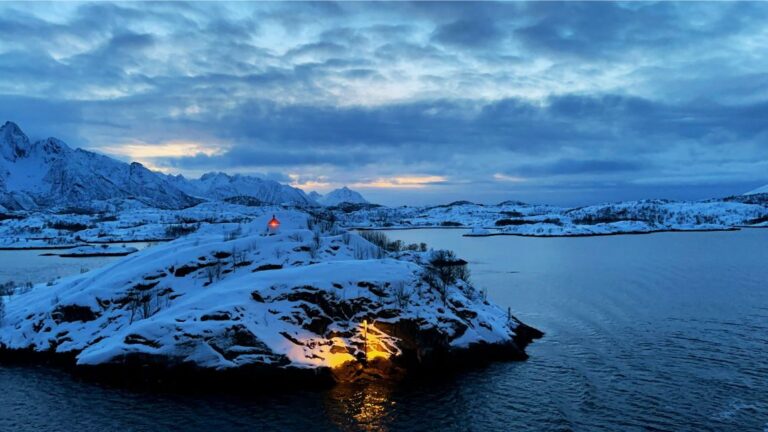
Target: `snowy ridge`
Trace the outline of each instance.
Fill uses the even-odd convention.
[[[764,185],[766,186],[763,186],[748,192],[743,195],[768,194],[768,185]]]
[[[265,224],[272,214],[263,214],[250,223],[205,225],[195,233],[172,242],[140,251],[101,269],[63,279],[53,286],[37,285],[29,292],[12,297],[6,304],[6,318],[0,326],[0,349],[74,354],[78,365],[120,364],[151,359],[171,365],[190,364],[200,368],[220,370],[255,365],[297,369],[336,368],[367,364],[378,359],[395,362],[406,352],[468,349],[478,344],[502,347],[514,358],[525,358],[522,348],[515,341],[520,324],[498,308],[488,303],[480,292],[459,278],[435,289],[424,276],[431,252],[407,252],[387,253],[357,235],[340,231],[300,212],[284,211],[278,215],[283,224],[278,235],[265,235]]]
[[[60,140],[50,138],[32,143],[16,124],[7,121],[0,129],[0,205],[10,210],[33,210],[54,207],[80,206],[87,207],[97,200],[128,199],[159,208],[176,209],[192,206],[199,202],[176,188],[159,175],[136,163],[127,164],[102,155],[79,149],[73,150]]]
[[[190,195],[213,200],[223,200],[228,198],[245,197],[251,197],[265,204],[283,204],[301,206],[311,206],[315,205],[314,201],[308,197],[302,190],[271,180],[260,179],[256,177],[240,175],[230,175],[219,172],[213,172],[202,175],[200,179],[187,179],[181,175],[167,177],[173,185]]]
[[[336,206],[343,203],[358,204],[368,204],[369,202],[358,192],[351,190],[345,186],[334,190],[325,195],[321,195],[316,192],[312,192],[311,198],[320,204],[327,207]]]

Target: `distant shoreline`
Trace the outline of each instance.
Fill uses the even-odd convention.
[[[661,233],[712,232],[718,232],[739,231],[746,228],[763,229],[768,227],[768,226],[733,226],[735,227],[704,229],[663,229],[647,231],[633,231],[602,233],[576,233],[554,234],[535,234],[504,232],[492,232],[480,234],[467,233],[462,235],[464,237],[483,237],[506,236],[551,238],[566,237],[600,237],[605,236],[638,235]],[[371,227],[348,227],[346,229],[364,231],[400,231],[424,229],[442,229],[453,230],[458,229],[469,230],[473,227],[460,226],[462,227],[450,226],[446,227],[438,226],[414,226],[412,227],[389,227],[385,228]],[[494,228],[483,228],[486,229],[496,229]]]

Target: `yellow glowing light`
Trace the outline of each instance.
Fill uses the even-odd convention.
[[[300,175],[293,173],[289,173],[288,176],[291,179],[290,186],[295,187],[305,188],[312,189],[323,189],[331,187],[332,183],[326,181],[326,177],[320,176],[313,180],[302,179]]]
[[[144,158],[171,157],[193,156],[197,154],[203,154],[210,156],[221,153],[222,149],[218,147],[214,147],[201,143],[181,141],[171,141],[162,143],[128,143],[100,148],[104,152],[120,156],[127,156],[134,160],[140,160]]]
[[[356,359],[352,355],[347,352],[342,352],[334,353],[329,351],[324,357],[327,365],[332,368],[336,368],[350,361],[354,361]],[[332,346],[347,347],[343,338],[335,337],[331,338]]]
[[[493,174],[493,178],[498,181],[510,182],[515,183],[525,182],[526,180],[525,178],[516,176],[511,176],[499,173]]]
[[[377,358],[382,358],[387,359],[391,357],[391,353],[386,350],[383,341],[384,333],[377,329],[371,324],[370,326],[365,319],[362,324],[362,331],[364,342],[364,347],[367,361],[370,361]]]
[[[435,183],[445,182],[447,179],[443,176],[395,176],[397,177],[381,178],[368,182],[363,182],[355,183],[351,186],[361,188],[423,188]]]

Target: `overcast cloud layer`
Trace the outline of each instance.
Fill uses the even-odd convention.
[[[386,204],[447,202],[458,198],[490,203],[508,199],[566,204],[575,204],[636,198],[706,198],[743,192],[768,182],[768,3],[590,3],[385,3],[265,3],[0,4],[0,120],[14,120],[33,137],[58,136],[73,146],[91,149],[168,172],[195,175],[212,170],[260,174],[311,190],[326,190],[346,183],[372,199]]]

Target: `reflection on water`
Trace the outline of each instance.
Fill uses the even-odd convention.
[[[633,236],[540,239],[513,237],[463,238],[459,230],[391,231],[390,237],[408,242],[425,242],[435,247],[453,249],[470,263],[474,284],[488,290],[488,297],[526,322],[547,332],[545,337],[528,348],[532,358],[525,362],[499,363],[435,381],[373,386],[346,386],[315,392],[281,392],[272,388],[246,389],[246,395],[181,395],[144,393],[104,387],[79,380],[62,371],[45,368],[0,365],[0,431],[181,431],[326,430],[401,431],[614,430],[765,431],[768,421],[768,230],[714,233],[673,233]]]
[[[390,430],[387,425],[391,422],[391,418],[396,409],[396,403],[392,399],[392,385],[385,384],[353,385],[340,385],[332,389],[326,394],[325,401],[326,410],[331,421],[342,430],[357,431],[386,431]]]

